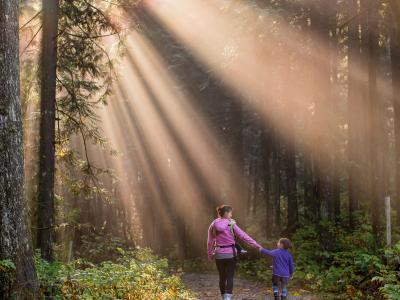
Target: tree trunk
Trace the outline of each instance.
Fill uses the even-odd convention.
[[[361,162],[359,153],[363,150],[360,147],[362,126],[361,124],[362,116],[361,112],[362,108],[362,85],[358,76],[357,78],[357,71],[360,71],[362,62],[361,57],[361,43],[359,35],[359,22],[351,22],[349,25],[349,32],[348,45],[349,49],[348,58],[349,85],[348,90],[348,123],[349,127],[348,134],[348,172],[349,180],[348,184],[349,188],[349,209],[350,227],[353,227],[353,214],[358,209],[359,201],[361,197]],[[350,9],[351,15],[356,15],[358,12],[358,7],[357,0],[350,0]]]
[[[37,208],[38,220],[37,245],[40,249],[43,258],[49,261],[53,259],[52,245],[54,241],[54,181],[55,159],[55,117],[56,83],[57,49],[58,20],[59,0],[43,0],[43,32],[41,62],[41,110],[40,133],[39,174],[38,197],[38,210]]]
[[[368,73],[369,82],[368,91],[369,109],[370,157],[371,163],[370,167],[371,189],[370,191],[371,203],[372,223],[375,240],[379,243],[380,238],[379,237],[381,224],[380,220],[384,197],[383,171],[382,150],[382,139],[383,129],[381,117],[382,104],[379,100],[377,89],[377,67],[379,56],[379,49],[378,40],[379,36],[378,29],[378,12],[379,4],[374,2],[373,6],[369,8],[368,19],[369,24],[368,29],[369,52]]]
[[[395,163],[396,161],[395,170],[395,176],[396,198],[395,205],[397,212],[397,223],[400,227],[400,4],[397,0],[392,0],[391,5],[393,17],[392,18],[393,26],[391,42],[391,54],[392,76],[393,97],[394,115],[395,139]]]
[[[235,199],[234,207],[235,209],[235,217],[242,228],[246,228],[246,208],[249,197],[249,187],[245,181],[249,178],[245,178],[244,172],[245,161],[243,147],[243,110],[240,99],[235,99],[235,94],[230,100],[229,98],[230,106],[230,117],[231,137],[233,161],[229,163],[234,170],[236,166],[239,174],[235,174],[235,172],[230,172],[233,176],[230,181],[231,185],[228,189],[236,192],[234,196],[233,194],[231,199]],[[233,187],[239,183],[240,183],[240,189],[234,189]]]
[[[263,126],[262,139],[263,166],[264,188],[264,195],[266,211],[266,228],[265,232],[267,240],[271,236],[273,227],[273,222],[270,221],[273,220],[273,206],[271,202],[271,159],[272,150],[273,146],[271,142],[271,133],[272,129],[264,124]]]
[[[314,67],[314,72],[313,77],[318,81],[318,85],[314,89],[315,113],[313,125],[312,151],[312,155],[314,162],[315,177],[317,220],[322,216],[327,217],[329,212],[328,209],[333,201],[331,192],[332,190],[332,161],[330,145],[331,141],[330,135],[332,129],[330,94],[331,85],[330,80],[330,66],[329,61],[330,53],[328,53],[322,58],[321,53],[327,52],[323,45],[328,44],[330,36],[329,17],[330,12],[325,1],[315,1],[311,8],[311,30],[316,39],[312,43],[311,57],[319,57],[322,61]]]
[[[286,152],[285,150],[286,158],[285,160],[286,166],[287,196],[288,196],[287,232],[290,233],[294,231],[297,225],[298,221],[298,213],[297,190],[296,165],[295,145],[294,122],[294,115],[290,114],[286,125],[287,127],[288,141],[286,145]]]
[[[331,119],[332,125],[331,127],[332,131],[330,134],[330,148],[332,152],[332,167],[331,174],[332,178],[331,189],[332,187],[331,196],[331,200],[328,211],[331,221],[338,222],[340,215],[340,172],[341,168],[340,147],[340,131],[339,133],[341,111],[340,113],[340,98],[338,76],[339,71],[338,67],[339,63],[341,48],[344,44],[340,42],[343,39],[338,28],[338,24],[337,15],[341,13],[336,2],[331,2],[329,8],[329,10],[333,12],[330,16],[330,23],[331,37],[329,45],[330,51],[330,67],[331,77],[330,100],[330,104],[332,115]]]
[[[16,267],[16,279],[14,289],[21,299],[27,299],[34,298],[37,292],[37,280],[33,260],[30,232],[27,225],[27,208],[24,193],[24,166],[21,110],[19,92],[19,21],[19,0],[0,0],[0,260],[9,259],[13,261]],[[2,282],[0,286],[0,292],[5,300],[13,297],[6,294],[11,292]]]
[[[274,130],[273,137],[272,163],[273,181],[273,197],[274,219],[274,232],[280,233],[281,229],[281,212],[280,208],[281,186],[281,171],[280,152],[281,148],[279,139],[276,130]]]

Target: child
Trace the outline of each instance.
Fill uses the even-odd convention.
[[[280,292],[282,300],[286,300],[287,294],[287,285],[289,281],[292,277],[294,272],[294,267],[293,260],[291,255],[287,250],[292,247],[290,240],[286,238],[280,238],[277,244],[278,248],[273,250],[268,250],[264,248],[259,248],[260,253],[268,255],[273,258],[272,285],[275,300],[279,300],[279,290]]]

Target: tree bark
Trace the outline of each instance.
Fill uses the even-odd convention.
[[[372,2],[374,4],[370,7],[368,15],[368,34],[369,50],[368,73],[369,84],[368,87],[369,114],[369,131],[370,135],[369,139],[370,145],[370,158],[371,162],[369,171],[371,180],[370,193],[372,220],[372,225],[375,239],[379,244],[380,237],[379,239],[381,223],[380,220],[384,198],[383,165],[382,136],[383,132],[382,119],[382,114],[381,110],[383,105],[379,99],[377,88],[377,66],[379,58],[379,49],[378,40],[379,36],[378,29],[378,13],[379,3]]]
[[[246,225],[246,209],[249,196],[249,186],[244,182],[248,179],[244,175],[245,160],[243,146],[243,109],[239,99],[235,99],[235,94],[229,99],[230,109],[229,113],[230,117],[229,123],[231,131],[231,145],[233,160],[230,164],[231,169],[230,174],[231,174],[229,191],[235,191],[235,193],[231,195],[231,199],[235,200],[234,206],[235,210],[235,217],[243,229]],[[232,188],[240,183],[240,189]],[[237,167],[239,174],[235,174],[235,167]],[[243,180],[239,179],[243,178]]]
[[[274,223],[274,232],[280,233],[281,229],[281,211],[280,206],[281,206],[280,202],[281,192],[281,160],[280,155],[281,147],[277,132],[274,129],[273,138],[272,161],[273,183],[273,199],[274,219],[273,217]]]
[[[21,110],[19,92],[19,21],[19,0],[0,0],[0,259],[11,259],[16,266],[15,290],[21,299],[27,299],[34,298],[38,290],[36,274],[34,267],[30,233],[27,223],[27,207],[24,195],[24,167]],[[5,294],[3,299],[12,299],[11,295]],[[0,292],[5,293],[3,285]]]
[[[330,2],[329,10],[333,12],[330,16],[330,23],[331,37],[329,45],[330,51],[330,67],[331,77],[330,100],[330,104],[332,115],[331,119],[332,125],[331,127],[330,148],[332,152],[332,168],[331,172],[332,180],[331,187],[332,189],[331,194],[332,196],[328,211],[331,221],[338,222],[340,215],[340,208],[341,204],[340,197],[340,172],[342,168],[340,153],[340,130],[339,132],[341,114],[340,109],[340,98],[338,77],[339,69],[338,67],[339,63],[341,49],[344,45],[341,41],[343,38],[338,27],[338,22],[337,17],[340,12],[340,10],[336,2]]]
[[[330,110],[331,106],[330,99],[331,82],[330,81],[330,53],[326,53],[323,58],[320,54],[326,52],[324,45],[329,43],[330,36],[329,17],[330,12],[325,1],[316,1],[312,4],[310,13],[311,23],[311,31],[315,39],[312,43],[311,50],[311,57],[320,57],[321,62],[313,67],[313,78],[318,81],[318,85],[314,89],[315,114],[312,124],[313,131],[312,144],[312,154],[315,179],[314,183],[315,189],[315,211],[314,216],[317,221],[322,217],[328,217],[329,210],[333,201],[332,194],[332,152],[330,148],[331,142],[332,118]]]
[[[59,0],[43,0],[43,31],[41,61],[41,110],[40,133],[39,172],[38,199],[38,206],[37,210],[38,218],[37,245],[40,249],[43,258],[49,261],[53,260],[53,254],[52,245],[54,241],[54,184],[55,162],[55,113],[56,91],[57,42]]]
[[[262,132],[262,142],[263,164],[263,169],[264,189],[264,193],[263,195],[265,200],[266,214],[266,228],[265,233],[267,239],[271,237],[273,226],[273,222],[270,221],[273,220],[273,205],[271,199],[271,167],[271,159],[273,146],[271,136],[272,128],[264,124]]]
[[[361,112],[362,108],[362,85],[358,76],[357,78],[357,71],[360,71],[362,62],[361,57],[361,43],[359,33],[359,22],[351,22],[349,25],[349,32],[348,45],[349,49],[348,58],[349,85],[348,90],[348,123],[349,127],[348,134],[348,170],[349,180],[348,184],[349,190],[349,208],[350,227],[352,227],[354,222],[353,217],[354,213],[358,208],[361,195],[361,162],[359,153],[362,149],[360,147],[362,126],[361,124],[362,116]],[[349,2],[351,6],[349,10],[352,16],[358,14],[358,7],[357,0],[352,0]]]
[[[392,77],[393,98],[394,114],[395,140],[395,176],[396,198],[395,205],[397,213],[397,224],[400,225],[400,3],[395,0],[391,0],[392,15],[392,19],[393,25],[391,43],[391,55]]]
[[[287,226],[287,232],[290,233],[294,231],[298,223],[298,212],[297,189],[296,166],[295,139],[294,128],[294,115],[290,114],[286,124],[287,128],[287,137],[288,141],[286,144],[286,152],[285,150],[286,157],[285,161],[286,165],[286,176],[288,203]]]

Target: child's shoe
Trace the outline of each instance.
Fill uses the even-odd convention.
[[[231,300],[233,296],[232,294],[226,294],[222,295],[224,296],[223,300]]]
[[[287,296],[281,296],[281,300],[286,300],[287,298]]]
[[[279,295],[274,293],[274,300],[280,300],[279,297]]]

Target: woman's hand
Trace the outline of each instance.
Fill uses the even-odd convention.
[[[208,256],[208,260],[211,261],[215,260],[214,259],[215,254],[210,255],[212,256]]]
[[[260,253],[263,248],[261,245],[259,248],[258,246],[258,250]]]

